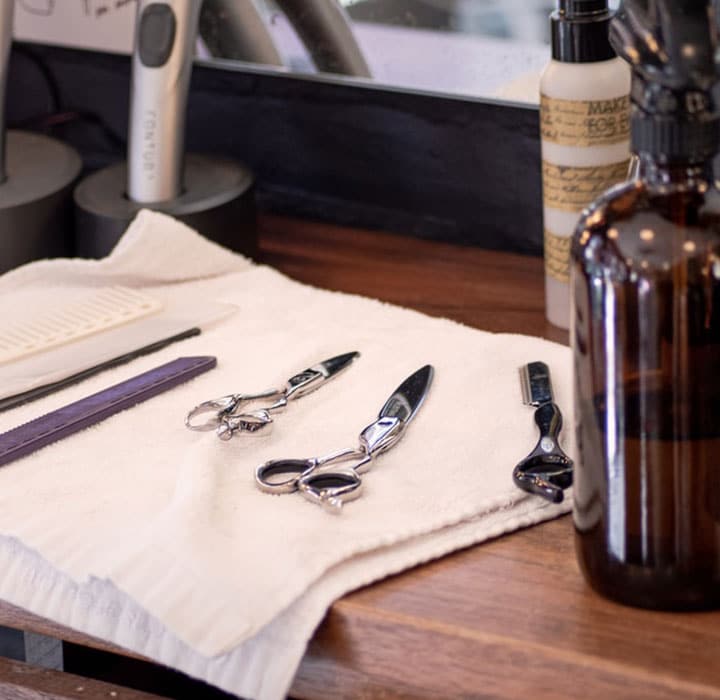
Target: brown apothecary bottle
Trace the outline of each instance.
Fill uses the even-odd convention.
[[[715,55],[716,39],[710,25],[711,2],[679,3],[657,0],[644,15],[632,14],[638,3],[626,1],[610,31],[619,54],[634,60],[632,148],[640,157],[640,178],[610,190],[586,212],[575,235],[572,254],[573,300],[571,334],[574,358],[576,430],[580,455],[575,471],[574,514],[578,560],[587,580],[599,593],[628,604],[652,608],[686,609],[713,607],[720,603],[720,195],[714,183],[712,162],[720,141],[717,116],[710,89],[716,81]],[[635,43],[642,29],[656,40],[656,53],[642,54]]]

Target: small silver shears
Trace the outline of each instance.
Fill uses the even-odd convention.
[[[362,481],[359,475],[369,470],[376,456],[390,449],[402,438],[409,423],[424,401],[432,382],[434,371],[431,365],[426,365],[407,378],[387,400],[375,421],[362,430],[359,437],[359,446],[335,452],[325,456],[306,459],[285,459],[268,461],[257,468],[255,475],[256,485],[266,493],[283,494],[298,491],[307,499],[322,506],[329,512],[339,513],[344,502],[355,499],[361,494]]]
[[[360,356],[360,352],[351,352],[331,358],[309,368],[291,377],[283,389],[270,389],[256,394],[232,394],[201,403],[190,411],[185,420],[185,424],[190,430],[203,431],[215,430],[221,440],[230,440],[236,432],[251,434],[259,433],[266,434],[271,430],[273,421],[272,414],[282,411],[290,400],[294,400],[314,391],[338,374]],[[253,410],[248,410],[250,404],[265,400],[270,404]],[[207,416],[203,423],[196,421],[201,416]]]

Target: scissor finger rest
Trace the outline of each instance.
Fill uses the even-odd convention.
[[[237,414],[229,414],[222,417],[220,423],[217,427],[216,432],[219,438],[223,440],[230,440],[236,432],[244,432],[253,435],[259,434],[266,435],[272,431],[273,420],[268,411],[264,409],[260,409],[252,412]]]
[[[327,510],[337,514],[341,509],[344,502],[356,499],[361,495],[362,480],[353,468],[344,470],[327,472],[319,471],[311,471],[298,480],[298,487],[301,494],[307,499],[322,506]]]

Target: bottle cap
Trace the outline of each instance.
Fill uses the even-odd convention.
[[[613,59],[616,55],[609,41],[609,27],[613,14],[609,9],[607,0],[559,0],[558,7],[551,15],[551,42],[553,59],[563,62],[581,63],[603,61]]]
[[[631,132],[632,148],[635,153],[646,153],[666,162],[703,162],[720,150],[720,123],[713,90],[718,81],[718,71],[715,59],[718,42],[712,14],[712,0],[689,0],[681,4],[674,0],[656,0],[648,6],[647,0],[627,0],[612,23],[610,32],[611,40],[617,51],[633,67]]]

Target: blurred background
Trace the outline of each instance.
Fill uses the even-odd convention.
[[[556,5],[552,0],[204,0],[198,56],[207,60],[251,62],[302,75],[324,74],[336,79],[359,80],[385,86],[469,97],[536,103],[539,74],[549,58],[549,15]],[[60,44],[123,52],[131,51],[136,0],[17,0],[16,37]],[[611,7],[617,7],[619,0],[610,0]]]

